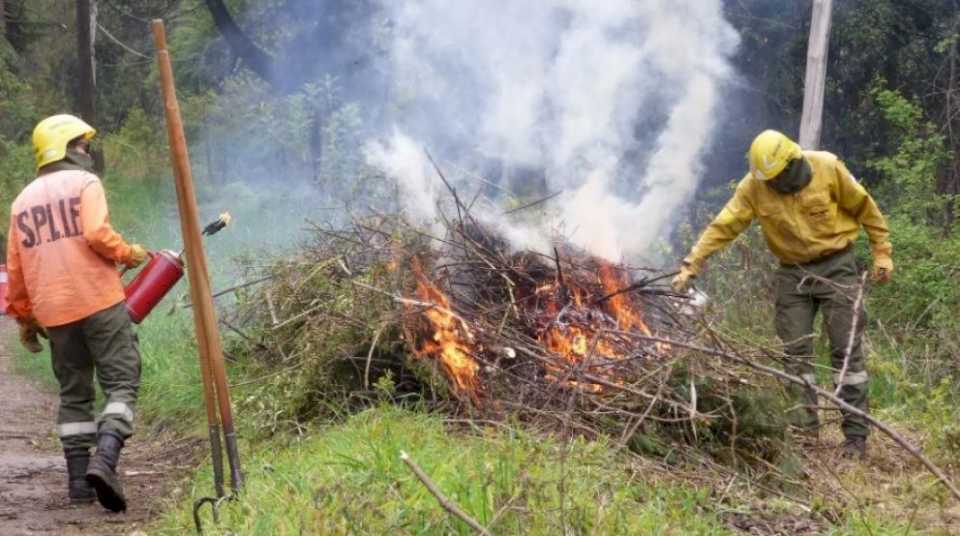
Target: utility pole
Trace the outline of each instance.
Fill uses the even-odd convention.
[[[809,37],[804,89],[804,97],[799,140],[800,145],[805,149],[813,150],[818,148],[820,144],[822,128],[822,121],[829,39],[831,24],[833,0],[813,0],[812,16]]]

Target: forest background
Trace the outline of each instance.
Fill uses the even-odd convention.
[[[387,178],[364,165],[361,143],[372,131],[384,132],[404,94],[369,94],[388,75],[346,53],[317,62],[315,51],[367,47],[360,59],[383,53],[382,42],[353,43],[350,24],[390,25],[373,17],[375,1],[229,0],[1,0],[0,15],[0,217],[7,219],[10,201],[34,175],[30,133],[37,121],[53,113],[72,112],[94,123],[114,221],[125,234],[152,247],[176,247],[177,238],[161,103],[148,23],[157,16],[166,20],[202,208],[214,214],[224,207],[239,213],[237,228],[210,246],[217,282],[226,285],[251,266],[297,248],[306,218],[333,220],[366,207],[391,207],[393,191]],[[960,450],[960,430],[955,409],[960,398],[960,286],[956,285],[960,240],[955,228],[960,202],[960,4],[957,0],[852,0],[835,3],[826,92],[822,147],[841,156],[877,199],[892,228],[896,268],[893,285],[873,289],[869,297],[872,394],[877,414],[909,427],[938,460],[956,460]],[[484,522],[512,523],[492,510],[482,493],[473,496],[459,472],[479,478],[495,459],[506,476],[560,445],[515,432],[452,439],[439,416],[381,406],[355,417],[316,418],[290,408],[307,387],[282,375],[258,385],[258,363],[232,363],[239,410],[247,424],[244,448],[253,453],[251,489],[264,498],[264,515],[254,522],[237,506],[224,526],[252,533],[292,533],[306,523],[289,503],[308,503],[331,520],[327,530],[386,530],[397,522],[408,529],[465,531],[422,495],[414,502],[390,498],[375,519],[366,519],[360,490],[369,485],[390,497],[390,476],[404,472],[393,459],[348,455],[347,477],[325,468],[303,476],[295,470],[307,460],[343,456],[377,442],[376,453],[392,452],[392,442],[418,445],[413,454],[433,460],[454,457],[450,441],[463,442],[474,459],[466,469],[433,464],[438,480],[459,490],[454,494]],[[730,184],[743,174],[745,148],[760,129],[775,128],[796,136],[802,102],[810,2],[724,0],[724,15],[741,36],[733,62],[737,72],[718,120],[721,132],[707,148],[705,178],[672,235],[662,240],[664,267],[677,258],[730,193]],[[598,490],[580,481],[573,507],[589,530],[612,533],[626,518],[630,527],[667,521],[676,529],[709,533],[729,525],[704,489],[676,483],[638,487],[615,452],[595,443],[576,443],[573,455],[585,477],[621,483],[630,492],[613,500],[610,513],[587,513]],[[141,329],[145,358],[144,427],[177,429],[186,436],[201,429],[202,413],[186,313],[153,319]],[[754,231],[716,262],[702,284],[711,296],[756,295],[756,300],[721,300],[716,312],[726,327],[744,337],[771,338],[769,292],[772,261]],[[880,500],[850,510],[834,523],[834,531],[871,533],[908,528],[874,507]],[[517,204],[543,196],[545,186],[506,171],[488,159],[479,170],[513,192],[510,202]],[[157,526],[173,534],[189,526],[186,501],[208,477],[202,470],[185,498],[172,496],[168,514]],[[928,487],[918,486],[912,505],[945,501]],[[527,526],[548,533],[555,519],[534,515]],[[531,481],[554,483],[557,476],[544,467],[543,474],[525,474]],[[509,495],[516,482],[506,478],[488,485]],[[244,227],[243,220],[269,215],[270,224]],[[555,492],[527,500],[551,504]],[[325,431],[299,443],[311,426]],[[766,511],[779,508],[753,503],[742,508]],[[611,519],[635,508],[640,517]],[[313,501],[318,485],[330,499]],[[43,376],[43,367],[26,363],[25,368]],[[405,436],[412,428],[426,431],[417,437]],[[93,41],[86,56],[83,33]]]

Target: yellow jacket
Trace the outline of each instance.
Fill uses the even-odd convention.
[[[844,249],[857,239],[861,226],[865,229],[871,242],[875,266],[892,268],[892,247],[887,224],[874,200],[837,157],[831,153],[818,151],[803,151],[814,173],[809,184],[795,194],[781,194],[749,174],[740,181],[734,195],[703,233],[684,262],[694,274],[698,273],[709,256],[724,247],[748,227],[754,219],[758,219],[769,249],[785,264],[804,264]]]

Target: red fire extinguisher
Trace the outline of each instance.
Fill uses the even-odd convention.
[[[169,249],[150,253],[150,261],[125,288],[126,302],[126,307],[133,322],[139,324],[180,280],[184,274],[183,252],[177,253]],[[232,218],[228,212],[224,212],[215,220],[207,225],[202,231],[203,236],[210,236],[216,233],[228,225]]]
[[[184,265],[181,254],[168,250],[150,252],[150,261],[125,288],[126,300],[126,307],[133,322],[139,324],[167,294],[182,277],[184,273]]]

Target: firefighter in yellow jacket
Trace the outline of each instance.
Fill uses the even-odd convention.
[[[75,502],[93,501],[95,496],[105,508],[115,511],[126,510],[126,502],[116,469],[124,442],[133,432],[133,418],[140,377],[140,358],[136,337],[124,305],[125,297],[116,265],[132,267],[142,263],[148,255],[142,246],[128,244],[110,225],[105,194],[99,178],[91,172],[93,162],[87,150],[96,130],[72,115],[56,115],[41,121],[33,132],[38,177],[25,187],[12,204],[7,249],[9,279],[7,311],[19,322],[21,342],[32,352],[42,351],[37,334],[49,336],[54,373],[60,385],[58,431],[68,467],[68,497]],[[107,400],[101,415],[94,417],[94,374]],[[96,452],[91,460],[89,449],[96,444]]]
[[[872,246],[874,281],[888,282],[893,272],[892,251],[887,224],[874,200],[835,155],[821,151],[807,151],[780,132],[767,130],[756,137],[749,150],[750,172],[739,182],[734,195],[704,232],[684,261],[672,285],[677,292],[687,291],[692,279],[703,269],[707,257],[729,244],[757,218],[768,246],[782,263],[776,275],[776,330],[788,357],[787,370],[813,384],[815,380],[813,364],[814,354],[813,328],[816,313],[821,310],[830,343],[834,382],[841,385],[840,398],[862,411],[868,411],[868,378],[861,343],[865,320],[862,310],[856,323],[854,303],[860,279],[851,246],[864,228]],[[845,437],[843,456],[863,458],[869,429],[865,419],[844,412],[842,426]],[[812,390],[793,386],[792,393],[804,406],[792,416],[802,432],[815,436],[818,429],[817,398]],[[856,330],[849,356],[846,351],[855,324]]]

